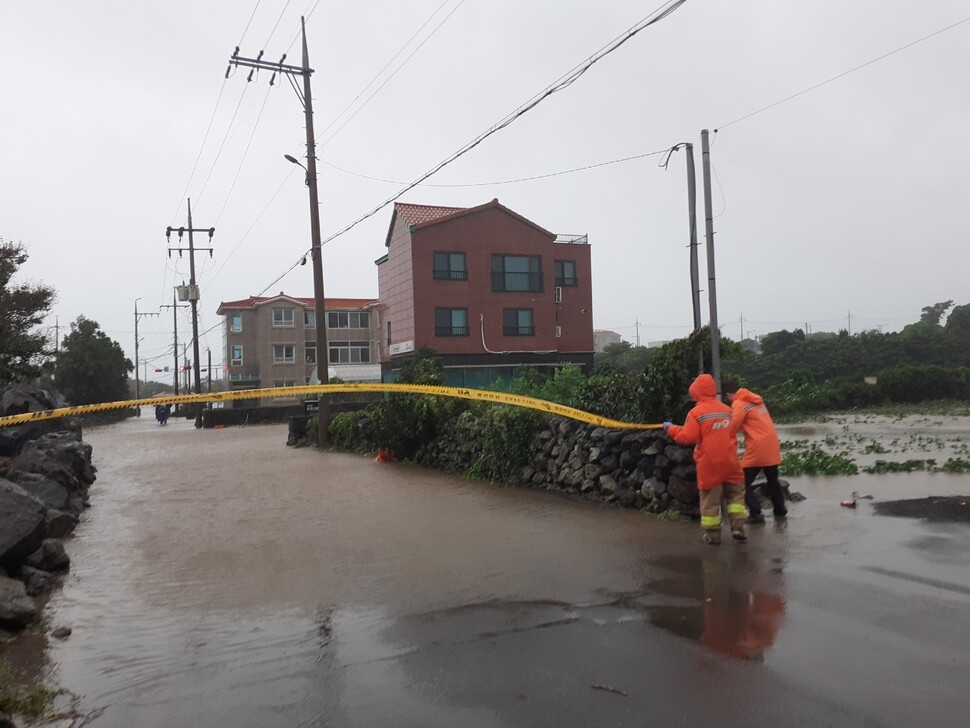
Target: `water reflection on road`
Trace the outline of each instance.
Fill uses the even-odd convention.
[[[285,426],[195,431],[190,422],[172,421],[165,429],[145,418],[87,432],[99,471],[90,510],[68,547],[73,569],[47,609],[50,623],[72,626],[72,638],[46,647],[51,680],[83,696],[82,710],[103,710],[95,726],[233,725],[238,726],[554,726],[719,721],[791,723],[792,711],[805,711],[808,724],[905,725],[931,706],[936,725],[961,725],[969,702],[952,691],[956,674],[969,668],[970,639],[954,627],[963,624],[970,574],[955,556],[970,543],[967,532],[932,529],[902,519],[883,519],[838,509],[834,481],[804,479],[797,483],[811,498],[793,508],[790,521],[756,530],[747,545],[704,546],[695,525],[568,500],[550,493],[510,489],[354,456],[284,448]],[[919,696],[894,706],[890,655],[909,659]],[[879,568],[925,577],[923,583],[878,572]],[[844,668],[833,656],[848,648],[855,652]],[[700,675],[716,676],[718,690],[706,689]]]

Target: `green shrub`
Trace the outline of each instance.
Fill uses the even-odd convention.
[[[964,367],[952,368],[930,365],[928,366],[902,366],[881,371],[878,376],[878,387],[885,397],[895,402],[908,403],[940,399],[950,399],[965,400],[970,399],[970,369]]]

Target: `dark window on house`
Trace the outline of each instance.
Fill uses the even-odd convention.
[[[435,308],[435,336],[469,336],[469,331],[467,315],[467,309]]]
[[[492,291],[518,291],[539,292],[543,290],[541,263],[541,256],[492,255]]]
[[[366,329],[370,327],[368,312],[328,312],[327,328],[332,329]]]
[[[369,342],[365,341],[331,341],[328,346],[329,350],[329,363],[336,364],[359,363],[370,363],[370,349]]]
[[[294,327],[294,309],[290,308],[273,308],[272,313],[273,318],[272,323],[273,327]]]
[[[304,311],[304,328],[309,329],[315,328],[316,324],[315,315],[315,311]]]
[[[555,261],[555,285],[561,287],[577,285],[576,270],[575,261],[559,260]]]
[[[467,280],[468,276],[466,266],[465,253],[461,252],[435,252],[433,257],[434,261],[433,278],[439,280]]]
[[[533,315],[533,309],[503,309],[503,336],[531,336],[535,334]]]

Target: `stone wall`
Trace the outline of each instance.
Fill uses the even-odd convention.
[[[654,430],[626,431],[597,427],[558,417],[549,417],[533,440],[531,460],[509,484],[567,492],[589,499],[659,512],[670,510],[689,516],[698,516],[698,497],[692,449],[677,445],[661,432]],[[450,432],[421,448],[414,459],[421,465],[454,472],[465,472],[474,464],[480,453],[474,438],[463,436],[460,440]]]

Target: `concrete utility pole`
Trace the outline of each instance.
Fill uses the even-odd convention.
[[[211,242],[215,227],[196,229],[192,227],[191,201],[187,199],[187,210],[188,228],[181,227],[177,229],[180,244],[184,233],[188,231],[190,266],[190,283],[187,297],[190,303],[191,309],[193,336],[192,344],[193,348],[193,357],[194,389],[196,394],[201,394],[201,380],[198,332],[198,318],[197,307],[200,296],[195,273],[195,250],[193,232],[207,232]],[[196,414],[195,427],[202,428],[202,403],[195,403]],[[170,226],[166,230],[166,236],[169,241],[174,229]],[[212,256],[212,247],[198,249],[208,251]],[[178,251],[181,258],[183,249],[179,247],[174,249]],[[169,248],[170,257],[173,248]]]
[[[698,331],[701,327],[700,295],[698,261],[698,249],[696,215],[696,177],[692,143],[684,142],[673,146],[670,151],[671,153],[680,149],[685,148],[687,168],[690,260],[690,277],[694,332]],[[702,347],[698,352],[698,364],[697,373],[701,374],[704,370],[704,360]],[[666,162],[662,165],[666,168]]]
[[[172,308],[173,312],[173,346],[174,366],[173,370],[174,388],[174,393],[177,397],[179,393],[178,345],[177,322],[177,308],[189,308],[188,304],[178,304],[176,296],[177,294],[177,289],[173,287],[173,304],[169,305],[161,305],[160,308]]]
[[[255,70],[274,71],[269,84],[274,85],[276,75],[301,76],[303,80],[303,95],[294,84],[294,88],[304,107],[307,151],[306,182],[309,192],[311,235],[311,252],[314,288],[314,310],[317,339],[318,362],[317,368],[320,384],[329,384],[329,354],[327,338],[321,239],[312,102],[310,78],[314,70],[309,67],[308,50],[305,29],[305,19],[301,16],[302,52],[302,66],[284,65],[285,53],[277,63],[262,61],[263,51],[254,59],[240,57],[238,46],[230,58],[226,74],[227,79],[233,65],[252,68],[247,77],[247,82],[251,81]],[[328,444],[327,426],[330,420],[329,396],[321,394],[318,400],[318,445],[323,450]],[[283,155],[289,162],[303,166],[298,160],[289,155]]]
[[[138,324],[140,318],[147,316],[158,316],[158,313],[138,312],[137,303],[141,297],[135,299],[134,308],[135,332],[135,367],[136,389],[135,398],[140,400],[139,357],[139,347]],[[136,408],[136,416],[140,417],[140,406]]]
[[[709,131],[705,128],[701,133],[702,143],[702,161],[705,213],[708,276],[708,285],[712,354],[712,373],[716,385],[717,397],[721,400],[721,380],[719,342],[720,334],[718,326],[716,294],[713,220],[711,190]]]

